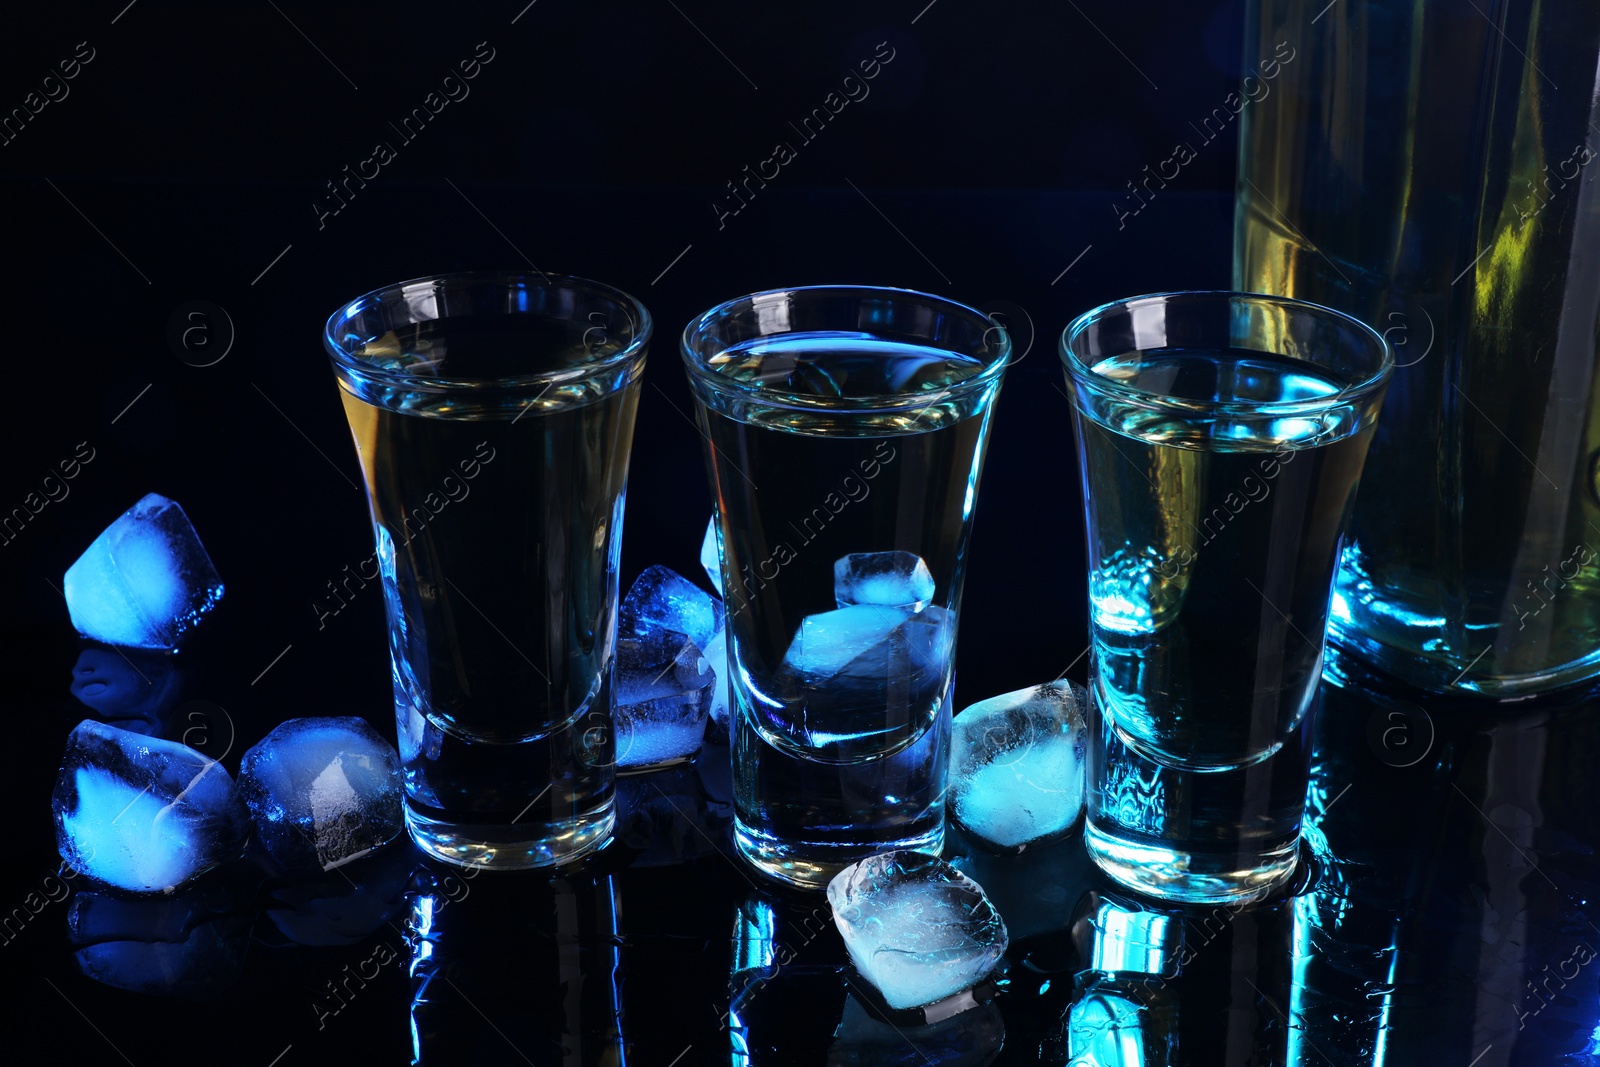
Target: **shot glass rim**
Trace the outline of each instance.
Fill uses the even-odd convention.
[[[1175,290],[1117,299],[1103,303],[1076,316],[1062,332],[1057,350],[1071,380],[1099,392],[1113,394],[1148,408],[1190,412],[1201,409],[1290,416],[1324,411],[1334,404],[1365,399],[1387,387],[1396,364],[1392,347],[1381,333],[1352,315],[1317,303],[1296,298],[1233,290]],[[1141,304],[1168,303],[1180,299],[1206,301],[1243,299],[1254,302],[1279,305],[1298,312],[1340,320],[1376,343],[1380,356],[1376,371],[1328,396],[1291,401],[1238,400],[1199,402],[1133,386],[1096,373],[1072,345],[1091,325],[1111,310]]]
[[[476,270],[425,275],[382,286],[343,303],[326,321],[323,330],[323,345],[334,363],[358,375],[392,384],[442,390],[504,389],[508,387],[537,386],[587,378],[639,359],[653,336],[653,318],[640,300],[619,288],[584,277],[531,270]],[[636,323],[633,337],[625,347],[605,358],[546,372],[487,378],[460,378],[426,375],[380,367],[355,355],[336,334],[336,325],[414,286],[433,285],[442,282],[494,283],[529,282],[538,287],[584,289],[611,299],[620,307],[627,309]],[[419,321],[449,321],[447,317]]]
[[[924,291],[900,287],[843,283],[771,288],[728,299],[691,318],[680,336],[679,350],[692,378],[728,395],[758,399],[773,406],[806,410],[892,411],[937,403],[975,391],[999,378],[1012,361],[1013,345],[1009,331],[992,317],[967,304]],[[858,398],[816,398],[818,402],[795,402],[759,383],[740,382],[709,370],[706,359],[698,354],[694,344],[695,334],[715,318],[737,306],[766,296],[827,292],[914,298],[946,306],[949,310],[966,314],[989,324],[985,331],[998,330],[1000,354],[975,374],[942,389],[923,392],[885,392]],[[792,330],[763,335],[777,337]]]

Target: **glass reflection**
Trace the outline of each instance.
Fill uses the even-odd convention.
[[[829,1051],[829,1025],[841,1016],[847,992],[841,969],[847,964],[844,946],[833,929],[830,909],[822,897],[750,895],[737,903],[734,916],[728,986],[728,1008],[723,1020],[728,1032],[730,1063],[735,1067],[768,1067],[782,1063],[823,1063]],[[805,1012],[805,1019],[796,1018],[797,1009]]]
[[[410,888],[406,938],[410,954],[412,1064],[440,1064],[517,1062],[568,1067],[624,1067],[627,1061],[619,991],[620,937],[615,889],[610,875],[577,870],[553,879],[547,872],[498,872],[483,878],[479,869],[454,870],[427,864],[415,870]]]
[[[1186,950],[1182,916],[1145,909],[1123,898],[1093,894],[1085,903],[1086,921],[1079,927],[1089,936],[1088,967],[1075,977],[1076,999],[1067,1011],[1065,1023],[1069,1067],[1164,1067],[1178,1062],[1180,989],[1173,982],[1181,972]]]
[[[616,839],[626,848],[639,851],[629,864],[636,868],[687,863],[717,853],[717,842],[725,839],[732,822],[732,805],[716,798],[706,780],[708,771],[701,765],[729,761],[726,748],[707,746],[693,764],[681,764],[644,774],[621,774],[617,780],[617,810]]]
[[[1290,977],[1287,965],[1292,897],[1282,895],[1254,904],[1178,907],[1096,887],[1080,902],[1074,930],[1087,966],[1074,978],[1075,1000],[1061,1021],[1062,1048],[1043,1048],[1044,1061],[1081,1067],[1167,1067],[1182,1064],[1282,1063],[1284,1057]],[[1300,875],[1289,890],[1300,888]]]

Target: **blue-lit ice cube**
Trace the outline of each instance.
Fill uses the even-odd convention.
[[[857,971],[877,988],[890,1008],[907,1009],[937,1003],[973,987],[993,970],[1009,944],[1005,924],[979,885],[941,859],[921,852],[895,851],[873,856],[845,868],[829,882],[827,894],[835,922]]]
[[[953,817],[968,833],[995,846],[1018,849],[1060,836],[1077,824],[1083,808],[1086,729],[1081,696],[1068,681],[1058,681],[982,700],[959,713],[953,723],[948,799]]]
[[[172,891],[213,867],[240,857],[248,836],[248,816],[223,765],[179,743],[137,734],[85,719],[70,734],[52,800],[59,853],[69,866],[113,887],[134,892]]]
[[[784,663],[793,672],[804,677],[820,680],[831,678],[841,672],[865,651],[880,646],[887,646],[898,627],[912,618],[914,613],[906,609],[862,605],[805,616],[786,653]]]
[[[270,856],[288,872],[328,871],[367,854],[393,839],[403,826],[401,765],[396,751],[368,724],[359,717],[308,717],[284,721],[242,756],[238,789],[253,819],[259,840]]]
[[[72,623],[82,635],[114,646],[174,649],[181,637],[224,595],[222,582],[188,518],[178,504],[155,493],[146,495],[101,533],[64,574],[63,589]]]
[[[896,550],[847,554],[834,564],[836,602],[841,609],[854,605],[879,605],[920,611],[930,603],[935,591],[935,582],[926,564],[921,557],[909,552]]]
[[[701,565],[719,596],[726,596],[723,586],[721,569],[720,554],[715,515],[708,521],[699,556]]]
[[[722,603],[682,576],[663,566],[651,566],[641,573],[624,598],[619,620],[619,635],[638,637],[658,644],[663,641],[671,646],[670,654],[649,670],[653,674],[672,660],[685,642],[691,642],[701,651],[708,667],[717,677],[712,692],[710,718],[719,725],[718,737],[726,733],[730,700],[724,608]],[[713,568],[707,574],[715,574],[715,544],[713,539]]]
[[[805,617],[783,660],[791,672],[820,682],[860,673],[881,683],[886,676],[909,672],[919,674],[942,671],[954,636],[953,613],[934,605],[917,612],[904,608],[870,605],[856,605]]]
[[[711,721],[717,725],[719,738],[727,733],[730,721],[731,692],[727,642],[728,632],[725,626],[704,648],[703,654],[708,667],[715,673],[717,680],[713,690],[709,716]]]
[[[666,567],[657,565],[648,568],[636,579],[623,600],[619,620],[619,633],[646,637],[662,630],[686,635],[701,649],[706,648],[723,625],[723,605],[698,586]]]
[[[666,765],[692,756],[703,741],[717,676],[710,670],[699,648],[685,636],[677,646],[657,638],[650,639],[623,637],[618,639],[614,709],[617,766],[628,768]]]
[[[907,608],[872,605],[857,605],[804,617],[783,661],[778,695],[785,700],[784,711],[762,705],[752,709],[767,716],[769,729],[780,736],[787,735],[799,749],[832,746],[836,757],[853,758],[892,751],[919,736],[933,720],[944,697],[950,675],[955,613],[932,605],[917,613]],[[795,704],[802,710],[795,722],[784,718]]]

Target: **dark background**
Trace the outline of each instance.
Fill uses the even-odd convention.
[[[1243,4],[1010,3],[752,4],[686,0],[639,3],[310,4],[267,0],[214,4],[114,0],[8,9],[0,42],[0,113],[9,113],[73,54],[94,56],[0,151],[9,354],[0,513],[18,506],[83,441],[95,451],[65,499],[47,504],[1,551],[6,716],[15,726],[0,763],[13,797],[2,891],[8,907],[55,868],[47,800],[63,739],[83,710],[65,691],[78,646],[58,589],[62,573],[98,532],[147,491],[182,503],[228,587],[190,650],[188,695],[227,712],[229,764],[279,720],[300,715],[361,714],[393,736],[381,596],[371,590],[318,626],[327,583],[372,552],[358,471],[319,333],[340,302],[397,279],[470,268],[537,268],[598,278],[639,296],[657,320],[633,454],[623,581],[660,562],[693,577],[710,498],[675,340],[691,315],[741,292],[834,281],[903,286],[950,296],[1006,317],[1025,353],[1003,387],[977,511],[958,660],[958,704],[1082,670],[1086,618],[1080,499],[1055,340],[1072,315],[1117,296],[1228,284],[1234,132],[1210,144],[1146,210],[1118,225],[1130,185],[1237,84]],[[183,1057],[266,1063],[290,1041],[307,1063],[368,1049],[384,1063],[403,1045],[391,997],[356,1002],[330,1037],[291,994],[353,960],[270,955],[224,1006],[189,1007],[107,990],[77,976],[64,950],[61,914],[50,910],[0,950],[12,1026],[77,1035],[74,1062],[160,1062],[175,1027]],[[168,339],[173,313],[194,299],[224,308],[234,336],[214,366]],[[790,130],[883,42],[895,57],[811,144]],[[391,129],[482,43],[494,57],[410,144]],[[799,153],[740,213],[719,220],[715,204],[782,139]],[[337,213],[319,219],[315,203],[382,140],[398,154]],[[692,890],[665,885],[646,907],[693,909]],[[645,1020],[671,1017],[667,1002],[634,1010]]]
[[[1227,285],[1235,144],[1218,138],[1145,211],[1117,226],[1130,183],[1237,81],[1242,4],[1141,11],[1129,5],[902,6],[582,5],[571,3],[311,8],[257,3],[217,6],[138,3],[32,9],[0,42],[0,108],[15,106],[85,40],[95,57],[0,153],[4,177],[12,391],[0,506],[9,511],[84,440],[96,451],[66,500],[46,506],[0,555],[13,595],[0,627],[29,669],[16,680],[31,696],[57,689],[45,650],[68,629],[58,578],[95,533],[146,491],[161,491],[187,509],[229,587],[222,614],[259,646],[237,665],[245,684],[286,646],[295,647],[247,697],[355,708],[387,701],[378,597],[354,604],[319,632],[313,605],[344,566],[371,554],[358,472],[319,336],[324,319],[340,302],[390,281],[457,269],[528,266],[603,279],[640,297],[657,319],[632,463],[624,581],[655,561],[691,574],[710,499],[675,340],[688,317],[733,295],[785,285],[845,282],[898,285],[947,295],[1002,315],[1027,351],[1002,392],[976,520],[959,667],[963,701],[1060,674],[1083,648],[1081,516],[1055,337],[1075,313],[1139,291]],[[168,338],[169,319],[191,299],[225,308],[235,337],[223,360],[192,367]],[[811,144],[789,130],[885,40],[895,57]],[[391,128],[484,42],[495,59],[408,145]],[[721,228],[714,204],[781,139],[796,144],[799,156]],[[398,155],[337,214],[320,218],[314,204],[383,139]]]

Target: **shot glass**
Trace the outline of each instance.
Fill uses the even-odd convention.
[[[1100,725],[1093,734],[1085,839],[1091,855],[1109,875],[1134,889],[1183,902],[1229,901],[1266,895],[1294,869],[1309,754],[1308,733],[1321,672],[1332,579],[1364,460],[1394,360],[1378,333],[1337,311],[1290,299],[1229,292],[1186,292],[1139,297],[1104,305],[1076,318],[1062,336],[1061,352],[1072,397],[1087,520],[1093,703]]]
[[[736,844],[754,867],[794,886],[821,887],[846,864],[888,849],[940,850],[943,841],[952,672],[967,545],[993,406],[1012,347],[1007,332],[977,310],[935,296],[891,288],[828,286],[769,291],[731,300],[690,321],[681,343],[707,448],[730,637]]]
[[[618,595],[617,576],[630,444],[651,319],[639,301],[611,287],[576,278],[516,273],[468,273],[413,280],[363,295],[331,316],[324,335],[362,468],[376,543],[376,553],[351,573],[382,579],[409,832],[425,853],[465,866],[514,869],[570,861],[606,843],[614,823],[614,750],[610,709]]]

